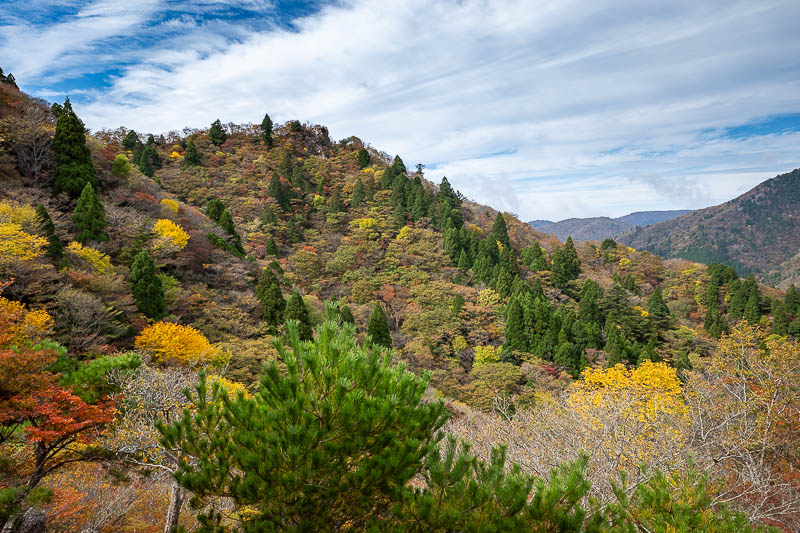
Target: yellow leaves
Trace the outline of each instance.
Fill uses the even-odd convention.
[[[499,361],[502,349],[501,347],[485,346],[474,347],[474,357],[473,366],[480,366],[489,363],[495,363]]]
[[[646,317],[649,316],[649,312],[640,306],[639,307],[638,305],[633,307],[633,310],[639,313],[642,317]]]
[[[0,314],[8,320],[2,321],[5,329],[2,333],[10,339],[9,344],[21,344],[27,342],[35,343],[42,340],[49,334],[53,327],[53,320],[49,313],[43,310],[28,311],[25,304],[0,297]]]
[[[491,289],[487,288],[482,290],[478,294],[477,301],[479,305],[493,307],[499,305],[502,299],[498,293]]]
[[[174,150],[170,153],[169,157],[176,160],[181,158],[182,157],[181,154]]]
[[[0,266],[9,265],[18,261],[29,261],[41,256],[45,253],[45,247],[48,242],[46,238],[30,234],[24,231],[20,224],[12,222],[0,223]]]
[[[396,238],[398,240],[407,240],[409,236],[412,232],[412,228],[408,226],[403,226],[399,232]]]
[[[167,219],[159,219],[152,229],[158,238],[155,248],[169,247],[181,250],[185,247],[189,240],[190,236],[185,232],[181,226]]]
[[[634,253],[637,251],[634,248],[630,247],[626,247],[627,252],[630,253]]]
[[[624,268],[630,266],[631,262],[631,260],[627,258],[623,257],[618,262],[618,266],[622,268]]]
[[[158,362],[191,366],[221,362],[219,351],[211,345],[205,336],[196,329],[190,326],[185,326],[167,322],[158,322],[145,328],[135,340],[135,346],[152,352]]]
[[[109,256],[93,248],[81,244],[74,241],[69,243],[66,248],[69,253],[73,255],[78,259],[90,265],[96,271],[101,274],[103,274],[111,268],[111,264]]]
[[[164,198],[166,199],[162,199],[160,203],[162,207],[173,213],[178,213],[179,208],[179,204],[174,200]]]
[[[360,236],[366,240],[374,240],[378,238],[380,234],[379,231],[379,223],[377,219],[369,217],[367,218],[362,218],[354,220],[350,223],[351,227],[357,230]]]
[[[25,231],[32,232],[36,230],[38,226],[36,211],[34,207],[22,205],[15,205],[8,202],[4,201],[0,203],[0,223],[11,223],[20,225]]]
[[[463,336],[459,335],[452,341],[452,348],[455,353],[457,353],[468,348],[468,344],[466,340]]]

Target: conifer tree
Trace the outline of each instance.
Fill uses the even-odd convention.
[[[669,309],[663,300],[661,290],[657,287],[648,299],[647,304],[647,310],[649,319],[658,332],[667,328],[669,324],[669,319],[670,313]]]
[[[266,244],[265,250],[267,254],[273,256],[278,257],[279,251],[276,242],[272,236],[270,236]]]
[[[386,315],[380,303],[377,301],[369,318],[366,332],[371,338],[373,343],[382,346],[391,348],[392,344],[392,340]]]
[[[227,136],[223,128],[219,119],[216,119],[212,124],[210,128],[208,133],[210,142],[215,145],[218,146],[222,145],[226,140]]]
[[[623,363],[627,358],[627,352],[624,340],[619,331],[613,314],[609,314],[606,320],[604,334],[606,341],[604,349],[608,356],[608,363],[609,367],[619,363]]]
[[[279,206],[286,211],[290,209],[288,195],[282,182],[278,174],[274,172],[268,186],[268,194],[275,199]]]
[[[800,316],[800,291],[798,291],[794,284],[789,286],[786,292],[784,301],[786,310],[787,313],[794,316]]]
[[[391,166],[394,170],[395,175],[402,174],[406,174],[407,170],[401,158],[397,155],[396,155]]]
[[[351,207],[356,208],[360,207],[364,199],[364,185],[361,179],[362,178],[358,178],[354,186],[351,199]]]
[[[469,259],[465,249],[462,249],[459,258],[457,266],[460,271],[464,272],[468,271],[471,267]]]
[[[598,283],[590,278],[587,278],[585,281],[579,297],[578,318],[587,323],[595,323],[600,324],[602,320],[602,315],[600,305],[603,295],[602,289]]]
[[[353,327],[328,320],[320,327],[314,342],[301,343],[296,322],[289,322],[288,346],[277,344],[279,356],[285,367],[270,363],[260,381],[258,394],[225,398],[223,388],[210,386],[203,375],[190,399],[194,408],[185,410],[182,420],[161,428],[166,445],[199,460],[181,462],[175,477],[181,485],[192,492],[203,511],[198,520],[210,531],[222,531],[221,516],[201,503],[222,495],[230,497],[238,508],[247,508],[247,513],[237,513],[235,529],[245,531],[305,531],[353,529],[354,524],[372,524],[375,531],[382,530],[381,521],[389,518],[395,504],[402,501],[418,510],[423,503],[400,497],[400,491],[414,492],[406,487],[428,457],[438,453],[436,435],[447,417],[442,402],[422,403],[428,381],[392,364],[390,353],[371,345],[359,346]]]
[[[262,141],[267,148],[273,148],[273,124],[271,118],[266,113],[260,125],[261,135]]]
[[[302,297],[298,291],[294,291],[287,304],[285,312],[285,320],[288,321],[292,320],[297,321],[299,340],[311,340],[313,337],[309,313],[304,301]]]
[[[132,286],[132,292],[137,308],[148,317],[156,320],[162,318],[166,313],[166,307],[163,297],[163,292],[161,280],[157,275],[155,264],[146,249],[142,249],[136,256],[131,267],[130,281]]]
[[[36,210],[37,220],[41,229],[48,239],[48,243],[46,255],[56,261],[62,258],[64,254],[64,247],[62,242],[55,232],[55,226],[49,214],[43,204],[39,204]]]
[[[362,169],[366,168],[369,164],[371,159],[370,155],[366,148],[362,147],[357,153],[357,161],[360,168]]]
[[[137,139],[133,149],[132,155],[131,162],[138,167],[140,165],[142,156],[145,146],[142,142]]]
[[[55,158],[56,165],[53,177],[53,185],[55,193],[65,192],[75,199],[82,194],[85,185],[89,184],[93,187],[97,187],[97,179],[90,152],[86,144],[86,135],[84,125],[74,112],[67,97],[61,114],[58,119],[54,136],[51,145]]]
[[[144,175],[148,177],[152,177],[155,172],[152,162],[153,158],[152,154],[156,153],[154,149],[151,145],[146,145],[139,159],[139,171]]]
[[[771,314],[773,318],[772,328],[774,334],[785,336],[788,332],[789,322],[788,322],[785,305],[780,300],[776,299],[772,301],[771,308]]]
[[[129,130],[123,140],[122,144],[125,150],[133,150],[139,140],[137,133],[133,130]]]
[[[529,349],[522,306],[517,298],[512,298],[509,303],[506,311],[505,340],[503,346],[504,351],[510,353],[514,351],[527,352]]]
[[[757,291],[752,292],[748,298],[745,308],[744,317],[751,325],[757,325],[759,322],[761,317],[760,302],[760,298]]]
[[[193,138],[190,138],[187,143],[186,149],[184,155],[183,163],[182,163],[184,167],[196,166],[201,164],[201,160],[200,155],[197,149]]]
[[[551,267],[554,283],[560,288],[565,288],[569,281],[577,278],[580,273],[580,261],[574,246],[572,238],[568,237],[564,246],[556,251],[553,255]]]
[[[223,203],[219,199],[213,198],[207,204],[205,209],[205,213],[210,219],[219,224],[220,218],[222,214],[226,209]]]
[[[508,235],[506,223],[502,213],[498,212],[494,222],[490,233],[490,237],[493,242],[498,242],[505,248],[510,247],[510,240]]]
[[[340,319],[342,324],[350,324],[357,328],[354,330],[358,333],[358,329],[356,326],[356,322],[351,310],[348,305],[341,303],[339,305],[339,311]]]
[[[93,186],[87,182],[76,205],[72,218],[78,232],[76,240],[80,242],[84,242],[88,240],[109,240],[105,230],[107,226],[104,207],[95,193]]]
[[[286,303],[279,285],[279,281],[270,267],[266,267],[260,275],[256,289],[256,296],[262,307],[262,317],[269,326],[276,327],[283,321]]]

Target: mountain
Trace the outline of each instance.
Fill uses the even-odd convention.
[[[784,287],[798,278],[798,253],[800,249],[800,168],[763,182],[741,196],[720,205],[694,211],[674,219],[649,226],[632,229],[616,237],[621,242],[638,249],[643,249],[667,258],[682,258],[705,263],[718,262],[733,266],[742,275],[755,274],[759,280]]]
[[[587,241],[602,240],[638,226],[648,225],[677,217],[689,212],[688,210],[674,210],[672,211],[649,211],[637,212],[616,218],[602,217],[580,218],[572,218],[554,222],[539,220],[529,222],[530,225],[539,231],[555,235],[564,241],[569,235],[578,240]]]

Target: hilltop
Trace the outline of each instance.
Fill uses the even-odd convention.
[[[689,210],[672,210],[670,211],[645,211],[632,213],[621,217],[613,218],[606,217],[572,218],[554,222],[543,220],[530,221],[529,224],[538,231],[554,235],[563,240],[570,236],[577,240],[588,241],[601,241],[606,238],[612,237],[638,226],[645,226],[668,220],[690,212]]]
[[[766,283],[786,287],[798,277],[796,256],[800,250],[800,168],[767,180],[737,198],[719,205],[695,211],[674,219],[643,228],[632,229],[618,236],[618,240],[636,248],[645,249],[667,258],[678,257],[705,263],[719,262],[733,266],[742,274],[753,274]]]

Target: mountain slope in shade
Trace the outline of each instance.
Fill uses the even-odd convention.
[[[605,239],[639,226],[652,224],[674,218],[689,212],[688,210],[676,210],[674,211],[649,211],[637,212],[616,218],[602,217],[580,218],[572,218],[554,222],[539,220],[529,222],[530,225],[539,231],[555,235],[564,241],[569,235],[577,240],[588,241]]]
[[[632,229],[616,237],[619,241],[635,248],[647,250],[667,258],[678,257],[705,263],[720,262],[735,267],[741,275],[754,274],[762,281],[781,286],[788,284],[791,279],[797,279],[800,266],[797,255],[800,250],[800,168],[766,181],[739,197],[723,204],[692,212],[671,220],[649,226]]]

